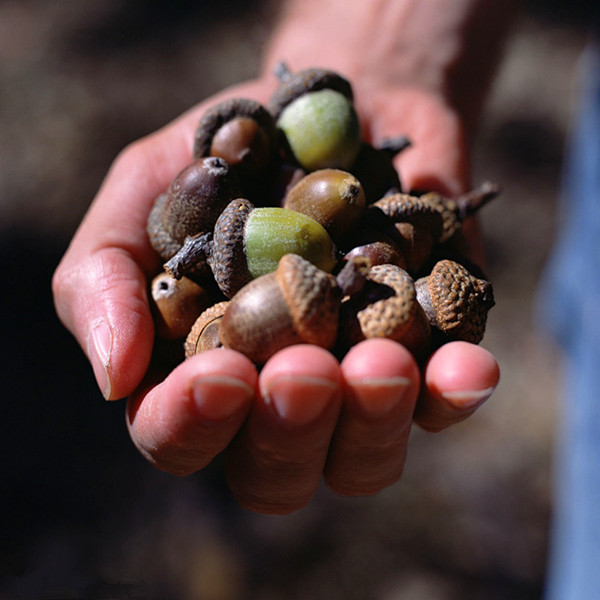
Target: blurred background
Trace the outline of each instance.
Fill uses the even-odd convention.
[[[560,371],[557,350],[536,330],[534,307],[537,283],[557,227],[556,212],[563,146],[574,110],[579,56],[585,41],[582,15],[558,2],[526,2],[492,94],[474,152],[474,182],[488,178],[503,184],[505,193],[481,215],[489,249],[488,273],[495,285],[497,305],[491,312],[484,346],[496,354],[502,367],[502,383],[491,401],[466,422],[436,435],[414,430],[405,476],[397,485],[370,499],[343,499],[322,488],[308,507],[288,517],[269,517],[243,511],[230,498],[218,463],[196,476],[181,479],[153,470],[131,445],[125,427],[122,402],[104,403],[83,354],[55,317],[50,292],[51,275],[116,154],[128,143],[158,128],[201,99],[257,72],[261,47],[274,20],[278,2],[253,0],[215,2],[106,0],[70,1],[0,0],[0,244],[6,278],[1,288],[3,320],[0,504],[0,599],[76,599],[247,600],[314,599],[374,600],[533,599],[542,595],[552,503],[551,464],[555,426],[559,418]]]

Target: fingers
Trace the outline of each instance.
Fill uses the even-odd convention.
[[[340,368],[335,358],[328,352],[318,347],[302,345],[282,350],[266,364],[260,376],[260,393],[244,426],[229,448],[227,455],[227,476],[231,490],[242,506],[260,512],[276,514],[284,514],[299,509],[309,501],[317,489],[326,459],[330,441],[339,413],[342,396],[342,382]]]
[[[358,495],[373,494],[397,481],[400,477],[405,463],[408,439],[416,400],[419,390],[420,375],[415,361],[410,353],[402,346],[386,339],[373,339],[359,344],[351,349],[344,359],[341,366],[344,377],[345,399],[338,425],[334,434],[325,470],[326,481],[333,490],[344,495]]]
[[[229,444],[244,420],[253,400],[257,386],[258,377],[255,367],[240,353],[219,349],[200,354],[184,362],[171,372],[164,381],[152,387],[151,381],[128,399],[127,421],[131,437],[140,452],[156,467],[177,475],[188,475],[204,467]]]
[[[491,396],[499,381],[500,373],[498,365],[494,357],[484,348],[465,342],[453,342],[443,346],[432,355],[425,369],[424,388],[416,407],[414,419],[421,427],[430,431],[438,431],[467,418]]]

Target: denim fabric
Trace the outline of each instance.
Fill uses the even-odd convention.
[[[540,312],[543,323],[558,339],[565,352],[565,369],[563,402],[560,413],[555,463],[555,501],[546,600],[596,600],[600,598],[600,53],[595,46],[587,52],[582,62],[582,95],[580,111],[569,150],[557,244],[542,282]]]

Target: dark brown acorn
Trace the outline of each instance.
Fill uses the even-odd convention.
[[[224,160],[220,158],[208,157],[199,159],[188,165],[176,175],[166,192],[158,197],[149,215],[147,227],[150,243],[163,259],[167,260],[179,251],[187,237],[205,234],[212,235],[213,226],[224,208],[239,192],[237,177],[233,174]],[[197,263],[196,267],[199,272],[206,269],[206,263]]]

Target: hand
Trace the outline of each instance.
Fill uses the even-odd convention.
[[[329,352],[314,346],[295,346],[279,352],[259,372],[245,357],[231,350],[214,350],[188,359],[165,377],[149,368],[154,333],[147,295],[148,281],[161,267],[146,237],[145,223],[153,201],[166,187],[177,172],[190,162],[194,128],[208,104],[204,102],[162,130],[130,146],[116,160],[56,272],[53,283],[57,313],[82,346],[92,364],[98,384],[107,400],[129,396],[126,415],[131,437],[142,454],[158,468],[185,476],[205,467],[218,454],[227,448],[227,473],[231,489],[242,505],[261,512],[284,513],[298,509],[310,500],[323,474],[333,490],[346,495],[373,494],[399,479],[405,461],[408,436],[413,420],[428,430],[439,430],[467,417],[491,394],[499,378],[497,363],[484,348],[465,343],[450,343],[434,353],[422,374],[406,348],[388,340],[370,340],[355,346],[339,364]],[[398,164],[406,187],[433,188],[449,193],[462,192],[467,182],[460,122],[444,104],[425,94],[415,103],[415,91],[395,89],[357,90],[361,118],[371,138],[407,133],[415,142],[415,147],[399,157]],[[226,96],[250,96],[266,102],[276,81],[269,77],[227,90],[210,104]]]

